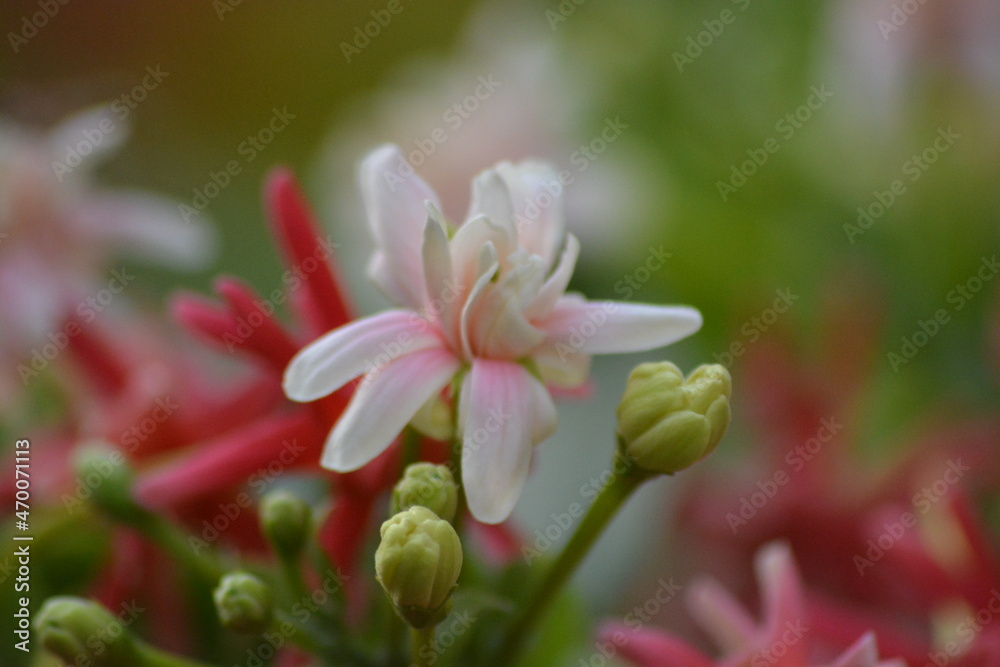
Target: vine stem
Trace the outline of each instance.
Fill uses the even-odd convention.
[[[550,565],[537,586],[530,593],[508,630],[492,664],[498,667],[513,665],[516,657],[524,647],[536,624],[541,620],[562,588],[572,575],[604,529],[622,505],[641,484],[654,475],[636,469],[624,458],[616,457],[615,463],[625,465],[624,471],[616,474],[601,491],[588,510],[567,544],[554,562]]]

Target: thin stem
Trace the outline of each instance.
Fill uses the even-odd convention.
[[[426,627],[418,629],[411,629],[412,661],[416,667],[431,667],[436,662],[435,647],[436,626],[432,624]]]
[[[652,475],[638,470],[621,458],[617,458],[615,462],[627,466],[620,474],[616,474],[602,490],[588,510],[567,544],[557,558],[548,568],[537,587],[530,593],[508,631],[492,664],[505,666],[515,664],[514,660],[524,646],[536,624],[541,620],[556,597],[617,511],[638,487]]]
[[[416,429],[408,425],[404,430],[402,435],[401,460],[401,469],[400,478],[408,466],[418,461],[421,453],[420,448],[422,437]]]

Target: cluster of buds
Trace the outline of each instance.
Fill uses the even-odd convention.
[[[443,466],[421,463],[409,466],[394,490],[392,501],[394,515],[380,526],[381,541],[375,555],[376,576],[401,617],[414,628],[423,628],[440,622],[450,612],[450,596],[456,586],[463,562],[463,549],[457,533],[449,522],[457,513],[458,489],[449,470]]]
[[[703,365],[694,370],[686,379],[678,367],[670,362],[642,363],[632,371],[617,411],[618,422],[617,431],[621,452],[640,469],[652,473],[671,474],[691,466],[711,453],[723,437],[730,420],[731,377],[722,365]]]

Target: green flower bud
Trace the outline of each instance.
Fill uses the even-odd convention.
[[[133,475],[131,467],[123,453],[102,441],[91,441],[82,445],[75,455],[75,470],[80,486],[91,490],[90,499],[94,506],[117,521],[134,524],[143,520],[146,512],[134,502],[131,493],[133,482]]]
[[[381,542],[375,554],[376,577],[391,599],[402,617],[412,626],[419,628],[439,622],[447,612],[449,597],[456,583],[462,567],[463,553],[458,535],[450,524],[425,507],[415,506],[397,514],[381,525]]]
[[[38,637],[43,647],[68,665],[87,664],[93,667],[133,667],[142,663],[139,649],[129,633],[114,615],[95,602],[71,597],[54,597],[45,602],[35,621]]]
[[[396,484],[392,496],[392,512],[396,514],[414,506],[426,507],[443,519],[450,522],[454,519],[458,503],[458,490],[451,472],[446,466],[424,463],[416,463],[408,466],[402,479]]]
[[[708,455],[717,446],[728,426],[730,418],[731,377],[722,365],[703,365],[694,370],[685,381],[681,371],[671,362],[641,364],[632,371],[617,411],[619,441],[624,453],[641,469],[654,473],[670,474],[688,467]]]
[[[265,495],[260,504],[260,519],[262,530],[279,556],[287,561],[294,561],[301,555],[310,533],[312,514],[310,506],[300,498],[286,491],[276,491]]]
[[[273,611],[270,590],[266,584],[253,575],[242,572],[233,572],[224,576],[215,590],[213,596],[217,613],[223,625],[230,630],[246,634],[260,634],[267,630],[271,623]]]

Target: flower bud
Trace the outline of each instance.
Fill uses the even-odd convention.
[[[87,664],[93,667],[134,667],[142,663],[139,649],[127,630],[123,628],[119,620],[102,606],[92,601],[71,597],[54,597],[46,601],[35,620],[39,640],[43,647],[68,665]]]
[[[262,530],[279,556],[287,561],[294,561],[301,555],[310,533],[312,514],[310,506],[300,498],[286,491],[275,491],[264,496],[260,505],[260,520]]]
[[[681,371],[671,362],[641,364],[632,371],[617,411],[618,421],[617,431],[623,452],[642,470],[669,475],[688,467],[709,454],[717,446],[728,426],[730,418],[729,398],[731,393],[731,377],[722,365],[703,365],[694,370],[685,381]]]
[[[463,556],[460,540],[452,526],[425,507],[415,506],[397,514],[382,524],[380,544],[375,555],[375,565],[377,578],[401,615],[413,627],[423,627],[440,621],[447,612],[447,603],[461,571]]]
[[[260,634],[267,630],[271,623],[273,611],[270,591],[267,585],[254,575],[242,572],[233,572],[224,576],[215,590],[213,596],[217,613],[223,625],[230,630],[247,634]]]
[[[449,522],[454,519],[458,502],[458,490],[451,472],[446,466],[423,463],[416,463],[408,466],[402,479],[396,484],[392,496],[392,513],[398,513],[415,506],[421,506],[429,509],[442,519]]]
[[[75,455],[75,471],[81,485],[91,490],[90,499],[94,506],[115,520],[134,524],[141,521],[146,514],[133,500],[131,492],[133,481],[132,469],[122,453],[104,441],[93,441],[82,444]]]

